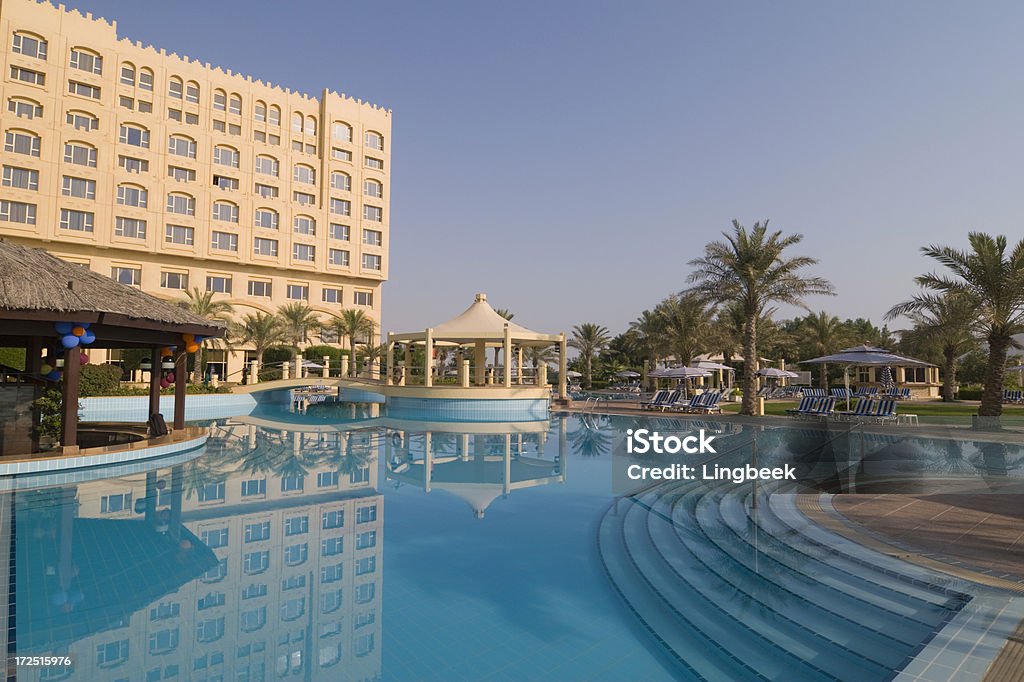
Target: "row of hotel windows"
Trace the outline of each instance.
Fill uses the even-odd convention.
[[[40,37],[15,31],[12,42],[12,52],[45,61],[47,57],[47,42]],[[154,76],[152,71],[143,67],[137,71],[134,65],[126,63],[121,66],[119,84],[150,92],[154,90]],[[73,47],[70,52],[69,67],[92,74],[101,75],[103,68],[103,57],[94,52]],[[180,77],[171,76],[168,81],[167,97],[199,105],[201,89],[196,81],[185,82]],[[241,94],[227,92],[219,88],[214,90],[211,104],[213,109],[241,117],[243,106]],[[252,121],[278,127],[281,123],[281,111],[279,107],[257,100],[254,104]],[[294,111],[291,117],[292,132],[313,137],[317,134],[317,118]],[[12,65],[11,70],[12,79],[41,86],[45,85],[45,73]],[[100,99],[100,87],[69,80],[69,92],[95,99]],[[332,139],[344,142],[352,142],[352,127],[344,122],[337,121],[332,124]],[[364,135],[365,147],[381,151],[385,148],[383,135],[374,131],[367,131]]]

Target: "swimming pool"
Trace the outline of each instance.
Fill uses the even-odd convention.
[[[682,427],[715,429],[723,462],[747,462],[756,435],[762,462],[795,461],[803,467],[802,488],[780,492],[719,482],[665,481],[625,495],[615,493],[627,428],[680,429],[679,422],[654,418],[559,415],[533,422],[495,423],[410,420],[355,406],[345,417],[267,413],[218,421],[205,449],[171,460],[21,479],[4,496],[0,543],[12,548],[14,610],[8,614],[8,634],[18,655],[72,655],[72,667],[19,668],[19,677],[35,680],[311,680],[890,679],[906,667],[959,654],[966,672],[987,664],[1006,624],[1023,618],[1021,600],[873,552],[807,522],[793,493],[831,486],[882,485],[947,475],[982,478],[990,473],[991,454],[970,443],[868,437],[866,461],[849,474],[850,450],[864,447],[863,439],[807,429],[759,430],[703,420]],[[973,658],[938,642],[954,630],[978,652]],[[1009,476],[1018,476],[1019,450],[1004,446],[1001,459]]]

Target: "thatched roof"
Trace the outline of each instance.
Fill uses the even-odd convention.
[[[129,286],[117,282],[80,265],[66,262],[44,250],[20,246],[0,239],[0,320],[10,312],[35,313],[56,313],[54,319],[76,314],[99,315],[108,314],[136,320],[173,326],[202,327],[218,330],[225,328],[225,323],[200,317],[173,303],[162,300]]]

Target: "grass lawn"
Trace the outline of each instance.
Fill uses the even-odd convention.
[[[979,403],[975,401],[968,401],[948,403],[928,401],[912,401],[900,401],[897,406],[897,412],[919,415],[922,421],[937,422],[962,422],[969,423],[971,415],[976,415]],[[798,405],[798,401],[765,401],[765,411],[767,415],[786,416],[786,409],[794,408]],[[1019,420],[1024,421],[1024,405],[1004,405],[1003,412],[1003,417],[1010,417],[1015,422]],[[732,404],[728,403],[722,405],[724,412],[739,413],[739,403]],[[845,404],[837,401],[837,409],[845,409]],[[851,401],[852,406],[856,401]]]

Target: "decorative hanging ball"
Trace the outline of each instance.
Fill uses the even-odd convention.
[[[69,349],[74,348],[78,346],[80,342],[79,337],[73,335],[73,334],[69,334],[62,337],[61,342],[64,348]]]
[[[173,355],[173,353],[170,347],[165,347],[161,349],[161,356],[164,357],[168,357]]]
[[[46,376],[54,370],[53,366],[48,364],[43,364],[40,368],[40,375]]]
[[[186,347],[186,351],[189,353],[194,353],[199,350],[199,345],[193,342],[193,343],[188,344]]]
[[[57,333],[62,336],[72,333],[73,324],[69,322],[57,322],[53,324]]]
[[[195,336],[192,334],[187,334],[182,334],[182,338],[186,343],[187,344],[191,343],[195,341]]]
[[[177,380],[176,379],[174,372],[170,372],[166,375],[166,379],[169,383],[173,383]]]
[[[96,339],[95,335],[91,330],[86,329],[84,333],[80,338],[80,342],[85,345],[92,344]]]
[[[80,354],[80,361],[82,365],[84,365],[89,364],[90,360],[89,356],[85,353],[83,352],[81,353]]]
[[[85,334],[86,330],[84,327],[79,325],[72,328],[71,333],[72,334],[77,337],[81,337]]]
[[[161,379],[159,383],[161,388],[164,389],[168,388],[170,386],[169,382],[165,379]]]
[[[59,381],[61,378],[61,373],[54,369],[46,375],[46,378],[52,381]]]

